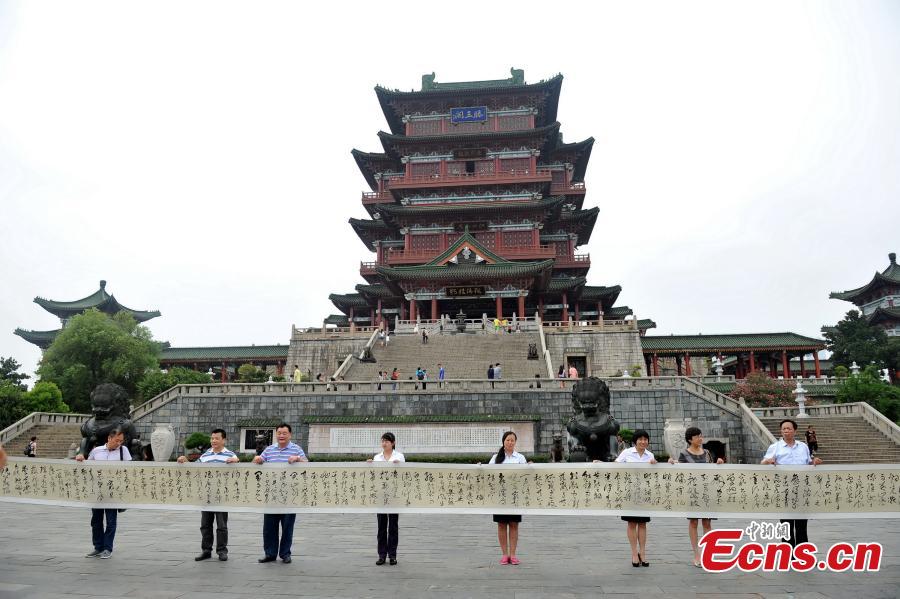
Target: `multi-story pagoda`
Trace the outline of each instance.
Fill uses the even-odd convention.
[[[895,336],[900,336],[900,267],[896,260],[896,253],[889,253],[889,265],[883,272],[876,272],[869,283],[859,288],[842,292],[831,292],[830,298],[852,302],[860,311],[869,323],[883,328],[888,335]]]
[[[101,280],[99,290],[86,297],[75,301],[65,302],[50,300],[39,297],[34,298],[34,302],[60,319],[62,327],[65,327],[70,318],[91,309],[96,309],[110,315],[114,315],[123,311],[128,313],[138,322],[144,322],[161,315],[159,311],[141,311],[131,309],[119,303],[113,295],[106,292],[106,280]],[[14,333],[29,342],[43,349],[47,349],[62,329],[58,329],[46,331],[36,331],[17,328]]]
[[[590,256],[576,251],[589,240],[600,209],[583,207],[586,192],[584,178],[594,139],[564,144],[556,114],[563,75],[533,84],[524,83],[524,71],[512,68],[510,79],[438,84],[433,75],[423,75],[421,91],[402,92],[377,86],[375,90],[391,132],[378,132],[384,152],[371,153],[353,150],[352,154],[371,190],[362,194],[362,203],[370,218],[350,220],[351,226],[375,259],[361,263],[361,274],[367,284],[356,285],[356,293],[329,296],[341,313],[325,319],[328,324],[377,324],[396,315],[402,320],[433,319],[463,311],[472,316],[508,317],[540,314],[543,320],[622,319],[632,313],[627,307],[613,307],[621,286],[587,286],[586,277],[591,264]]]

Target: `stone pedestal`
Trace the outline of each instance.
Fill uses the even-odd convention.
[[[676,459],[680,452],[688,446],[684,436],[687,428],[690,424],[690,420],[677,418],[671,418],[665,420],[663,435],[664,447],[669,456]]]

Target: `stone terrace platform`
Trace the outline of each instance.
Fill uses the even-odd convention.
[[[520,566],[500,566],[495,527],[488,516],[400,516],[399,566],[375,566],[375,517],[370,515],[299,515],[295,534],[292,565],[255,563],[261,552],[261,515],[234,513],[230,520],[230,561],[193,562],[199,551],[199,513],[130,510],[120,515],[115,551],[110,561],[82,558],[90,548],[89,510],[0,503],[0,599],[62,598],[124,598],[245,599],[253,597],[417,598],[428,597],[455,599],[470,597],[521,599],[588,597],[699,597],[896,598],[900,587],[900,520],[838,520],[810,522],[810,537],[821,546],[837,542],[878,541],[885,546],[881,572],[864,574],[811,572],[771,574],[707,573],[691,566],[685,521],[677,518],[655,518],[649,526],[651,568],[631,568],[624,523],[613,517],[525,517],[521,529]],[[746,521],[718,520],[719,529],[746,526]]]

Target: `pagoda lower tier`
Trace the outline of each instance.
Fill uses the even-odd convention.
[[[455,315],[461,311],[474,318],[485,314],[492,318],[523,318],[537,314],[545,321],[592,320],[620,320],[633,314],[627,306],[613,307],[621,290],[620,286],[587,286],[585,276],[559,275],[554,258],[532,261],[516,261],[505,259],[483,246],[467,231],[444,252],[425,264],[406,266],[373,266],[370,284],[357,285],[355,294],[330,294],[329,298],[341,313],[327,318],[325,324],[368,326],[381,326],[394,320],[437,320],[442,315]],[[650,321],[644,321],[644,329],[654,326]]]

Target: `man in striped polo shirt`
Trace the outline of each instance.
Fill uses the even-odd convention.
[[[279,555],[285,564],[291,563],[291,550],[293,530],[297,514],[268,514],[264,515],[263,531],[264,549],[265,556],[259,559],[260,564],[275,561]],[[276,427],[276,443],[268,447],[259,455],[254,458],[254,463],[261,464],[265,462],[276,463],[289,463],[304,462],[309,461],[301,447],[291,441],[292,430],[290,424],[282,423]],[[281,523],[281,539],[279,544],[278,527]]]
[[[201,554],[195,558],[195,562],[210,559],[212,554],[213,534],[212,526],[214,519],[216,523],[216,552],[220,561],[227,561],[228,557],[227,543],[228,539],[228,530],[227,526],[228,512],[206,511],[201,511]],[[210,437],[210,448],[200,456],[199,462],[211,464],[224,464],[240,462],[235,453],[225,447],[226,432],[222,429],[218,428],[212,431]],[[186,456],[180,456],[177,461],[184,464],[187,460]]]

